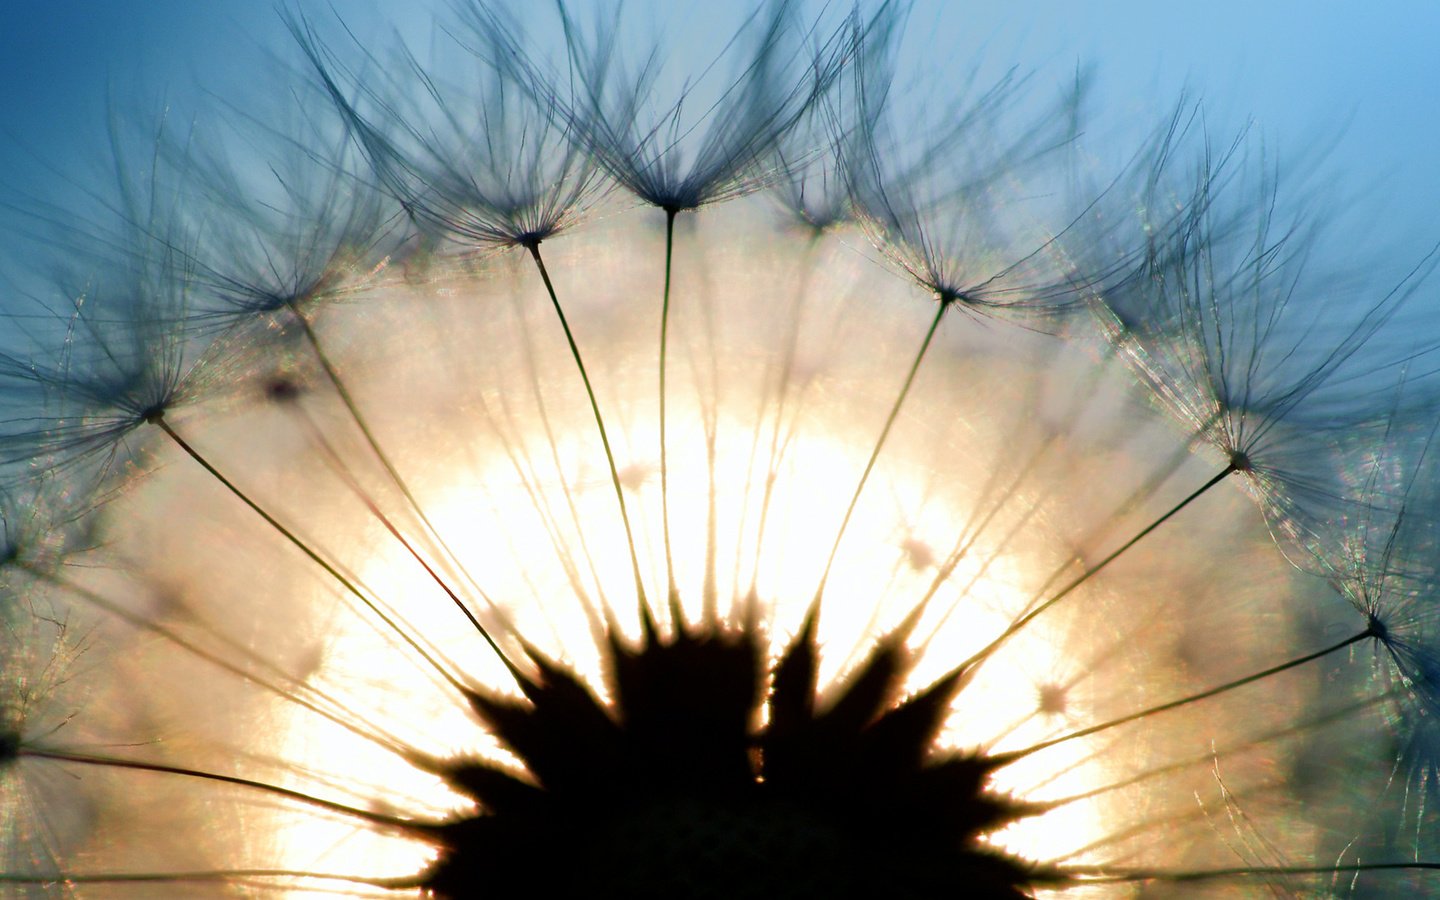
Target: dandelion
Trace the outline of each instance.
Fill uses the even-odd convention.
[[[1356,298],[1306,253],[1313,238],[1286,218],[1274,168],[1177,117],[1090,192],[1076,91],[1028,121],[1023,78],[944,102],[935,134],[906,134],[895,124],[902,11],[889,3],[845,17],[779,1],[757,7],[676,90],[662,41],[639,50],[606,13],[590,24],[562,4],[547,33],[480,4],[461,4],[437,54],[372,47],[297,14],[286,19],[298,50],[276,109],[233,113],[247,142],[205,121],[145,137],[152,164],[138,168],[121,133],[119,191],[88,193],[74,213],[21,203],[68,265],[15,274],[3,354],[5,509],[0,716],[0,888],[12,895],[472,896],[1102,896],[1302,892],[1406,895],[1435,886],[1433,553],[1428,348],[1404,327],[1427,268]]]

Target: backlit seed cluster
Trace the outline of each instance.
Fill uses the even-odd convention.
[[[1082,83],[1041,104],[1023,79],[911,94],[902,4],[759,3],[699,59],[671,55],[619,8],[564,5],[523,19],[479,1],[457,3],[430,52],[365,44],[334,22],[285,13],[294,46],[271,104],[185,124],[128,113],[111,127],[115,177],[74,201],[20,196],[0,336],[0,894],[7,896],[419,896],[776,897],[1412,895],[1440,889],[1434,814],[1440,759],[1436,461],[1429,258],[1387,281],[1343,277],[1321,224],[1292,213],[1275,165],[1248,134],[1224,135],[1188,100],[1122,153],[1087,145]]]

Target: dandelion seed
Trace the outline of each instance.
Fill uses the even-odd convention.
[[[93,463],[101,481],[127,454],[126,441],[151,415],[181,405],[203,390],[190,377],[194,350],[184,341],[183,324],[190,298],[185,259],[171,247],[178,238],[159,236],[166,223],[154,205],[165,202],[155,197],[132,196],[127,187],[121,191],[120,221],[113,236],[86,234],[69,227],[60,228],[54,243],[74,253],[68,264],[80,259],[104,261],[89,272],[70,264],[51,279],[48,295],[33,294],[21,318],[37,324],[19,330],[34,341],[24,351],[0,354],[0,373],[10,394],[25,397],[26,410],[8,422],[3,438],[5,465],[59,467]],[[139,190],[163,191],[164,185],[153,183]]]
[[[1432,267],[1427,259],[1404,282],[1368,303],[1362,301],[1345,310],[1330,305],[1352,299],[1328,274],[1318,281],[1306,271],[1308,239],[1295,225],[1276,223],[1275,176],[1264,161],[1254,184],[1240,168],[1247,145],[1242,137],[1222,153],[1205,144],[1193,186],[1182,187],[1183,201],[1156,195],[1145,202],[1148,209],[1179,208],[1173,219],[1147,225],[1149,249],[1137,273],[1105,293],[1101,315],[1107,331],[1164,405],[1225,457],[1227,467],[1244,478],[1278,528],[1291,530],[1298,539],[1337,517],[1339,483],[1333,478],[1338,447],[1383,423],[1384,408],[1364,386],[1384,387],[1378,373],[1402,367],[1409,351],[1394,352],[1375,339],[1416,290],[1418,274]],[[1180,111],[1171,125],[1147,177],[1155,194],[1163,193],[1172,147],[1186,126]]]
[[[344,68],[304,25],[291,24],[331,98],[364,151],[380,181],[422,228],[475,245],[535,246],[559,233],[577,217],[594,188],[595,163],[572,136],[573,126],[547,95],[547,89],[529,84],[535,75],[523,69],[523,39],[491,10],[470,6],[470,35],[458,49],[475,56],[469,77],[461,84],[441,83],[412,56],[405,55],[405,77],[391,77],[377,87],[366,74],[386,72],[387,64],[372,57],[368,68],[357,73]]]
[[[1202,135],[1192,163],[1174,121],[1101,191],[1074,196],[1078,107],[1013,127],[1024,80],[1007,78],[929,136],[900,133],[890,114],[902,12],[888,3],[834,28],[796,2],[763,4],[708,57],[718,68],[671,92],[660,49],[633,50],[604,15],[592,28],[562,5],[550,60],[540,34],[474,3],[444,35],[463,64],[324,38],[321,24],[294,17],[301,117],[294,134],[245,117],[256,144],[214,155],[203,118],[184,142],[159,141],[155,167],[56,245],[72,265],[5,344],[3,459],[17,503],[5,508],[0,713],[0,890],[19,895],[208,895],[981,896],[1411,892],[1435,887],[1431,462],[1414,411],[1429,401],[1424,348],[1395,331],[1425,267],[1332,328],[1333,282],[1303,276],[1304,233],[1285,226],[1270,168],[1252,193],[1240,150],[1218,159]],[[1069,192],[1032,204],[1043,181]]]

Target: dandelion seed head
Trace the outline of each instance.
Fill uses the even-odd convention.
[[[836,22],[795,2],[762,4],[696,68],[659,41],[633,45],[619,19],[563,8],[549,34],[473,3],[437,39],[462,67],[405,48],[379,49],[294,13],[296,118],[238,113],[250,143],[161,140],[146,178],[124,177],[112,224],[63,230],[63,248],[92,248],[36,305],[52,321],[5,344],[5,460],[54,521],[6,514],[5,621],[29,655],[5,656],[0,772],[6,891],[118,891],[465,896],[479,892],[730,896],[1209,893],[1353,888],[1395,892],[1425,881],[1436,767],[1428,519],[1418,420],[1430,379],[1409,366],[1426,354],[1389,337],[1418,282],[1405,281],[1337,322],[1328,313],[1352,296],[1311,275],[1306,232],[1279,216],[1274,181],[1172,121],[1099,191],[1087,192],[1077,77],[1061,90],[1060,115],[1030,115],[1018,75],[939,105],[933,130],[897,118],[898,6]],[[35,638],[84,632],[88,690],[71,693],[69,642]]]
[[[777,241],[762,204],[716,212],[679,243],[708,274],[684,276],[677,287],[710,298],[676,323],[687,342],[733,346],[723,384],[699,366],[680,380],[713,401],[678,405],[671,462],[676,567],[687,617],[703,622],[706,593],[731,617],[752,592],[759,598],[765,658],[780,654],[798,628],[845,500],[834,488],[855,473],[918,333],[910,293],[837,242],[822,249],[830,264],[796,270],[789,252],[760,249]],[[316,330],[334,346],[365,346],[365,360],[399,359],[418,337],[445,325],[458,346],[491,348],[485,355],[408,362],[403,369],[338,358],[397,463],[416,473],[413,486],[436,526],[496,600],[482,619],[573,668],[602,703],[622,703],[584,617],[576,616],[577,594],[609,602],[628,648],[644,631],[622,600],[629,577],[619,531],[566,524],[565,503],[576,503],[579,523],[612,515],[607,482],[595,472],[596,445],[557,342],[525,339],[554,331],[542,308],[512,302],[523,273],[502,268],[479,282],[463,271],[464,291],[390,284],[364,301],[363,315],[320,318]],[[870,635],[895,628],[943,565],[965,589],[965,604],[938,600],[915,632],[926,637],[902,694],[921,691],[1010,622],[1035,583],[1086,540],[1082,532],[1048,531],[1100,498],[1058,497],[1013,488],[1021,460],[1036,456],[1068,480],[1087,480],[1067,467],[1089,458],[1079,448],[1114,442],[1113,431],[1091,422],[1090,437],[1065,427],[1075,398],[1052,373],[1090,365],[1084,352],[1056,361],[1057,339],[1036,334],[1034,352],[1004,364],[987,329],[956,326],[943,337],[965,353],[945,354],[917,385],[916,401],[839,557],[835,588],[822,616],[817,681],[822,704],[863,658]],[[202,473],[159,458],[145,488],[110,506],[107,554],[165,575],[174,603],[145,607],[160,621],[234,635],[233,610],[275,610],[245,617],[265,661],[306,686],[342,697],[347,716],[380,723],[438,759],[499,759],[523,774],[525,759],[484,734],[405,647],[375,628],[296,559],[279,558],[248,510],[228,507]],[[245,461],[261,502],[306,510],[308,533],[332,548],[365,547],[354,575],[379,597],[406,597],[396,611],[477,683],[509,692],[506,671],[454,625],[435,592],[337,484],[338,471],[302,439],[271,437],[294,430],[289,414],[266,404],[207,417],[206,449],[221,466]],[[558,289],[576,297],[572,323],[603,338],[586,344],[615,420],[624,491],[641,501],[644,570],[660,577],[653,406],[631,387],[648,379],[654,311],[625,301],[656,280],[653,255],[615,254],[614,247],[656,239],[643,223],[617,223],[588,239],[578,232],[552,248]],[[272,737],[267,755],[306,763],[272,776],[285,786],[337,785],[367,807],[446,815],[461,803],[438,777],[253,688],[238,691],[222,716],[233,724],[247,707]],[[962,749],[993,739],[1035,705],[1036,674],[1060,667],[1073,679],[1108,658],[1105,650],[1056,652],[1084,621],[1106,621],[1103,590],[1078,610],[1026,635],[961,691],[942,745]],[[395,874],[422,870],[427,851],[407,841],[370,841],[351,825],[308,825],[271,818],[285,858],[308,862],[323,846],[334,860],[396,859]],[[773,390],[796,333],[811,371],[787,386],[796,416],[781,457],[753,456],[754,419],[778,412],[764,394]],[[988,502],[1008,504],[987,540],[1013,531],[1007,556],[957,546],[957,523],[978,521]],[[333,396],[312,389],[284,403],[320,422],[344,422]],[[215,539],[197,540],[181,512],[206,496]],[[1029,430],[1037,374],[1055,413]],[[715,230],[750,235],[751,248],[722,247],[710,237]],[[356,471],[371,496],[386,496],[383,475]],[[200,679],[204,662],[186,661],[169,679]],[[792,302],[824,326],[797,332]],[[1059,432],[1073,451],[1051,460],[1043,451]],[[196,700],[183,695],[159,702],[180,717]],[[1096,691],[1077,687],[1068,709],[1078,715]],[[764,491],[774,484],[765,535],[757,531]],[[974,415],[931,415],[941,404],[974,406]],[[1006,781],[1019,791],[1043,776],[1009,772]],[[1181,589],[1163,597],[1149,587],[1152,603],[1190,601]],[[1013,747],[1044,731],[1031,725],[1009,737]],[[1012,400],[1007,414],[983,413],[1002,396]],[[478,319],[457,314],[478,305],[497,314]],[[942,477],[951,471],[990,473],[980,480]],[[704,309],[727,310],[730,318],[707,322]],[[1067,820],[1101,827],[1095,812]],[[738,271],[720,265],[737,256],[750,262]],[[1053,789],[1101,779],[1099,770]],[[1015,848],[1047,846],[1015,834]],[[591,275],[598,265],[608,273],[602,290]],[[1110,449],[1109,462],[1121,466],[1129,454]],[[715,539],[706,524],[717,496]],[[1111,398],[1117,415],[1135,402]],[[716,495],[711,480],[735,488]],[[913,565],[922,546],[932,558]]]

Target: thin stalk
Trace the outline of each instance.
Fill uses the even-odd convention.
[[[356,584],[241,490],[175,431],[165,420],[162,413],[156,412],[148,420],[158,427],[180,448],[233,495],[258,515],[274,530],[318,566],[342,588],[358,600],[429,665],[453,688],[465,695],[467,688],[393,619],[377,606]],[[481,627],[480,634],[519,684],[523,683],[523,677],[489,634]]]
[[[1257,877],[1270,877],[1278,875],[1326,875],[1389,871],[1423,871],[1440,869],[1440,861],[1410,861],[1406,862],[1340,864],[1309,866],[1269,866],[1239,867],[1205,870],[1183,871],[1156,869],[1125,869],[1119,870],[1100,867],[1089,867],[1066,870],[1079,877],[1074,881],[1075,885],[1130,883],[1144,881],[1156,881],[1183,883],[1230,878]]]
[[[1186,804],[1177,812],[1161,817],[1152,817],[1068,851],[1061,859],[1054,861],[1057,865],[1065,859],[1094,858],[1095,852],[1106,847],[1124,846],[1127,841],[1138,835],[1152,836],[1158,833],[1181,834],[1180,826],[1187,826],[1200,821],[1209,829],[1214,827],[1214,812],[1201,803],[1193,806]],[[1246,796],[1252,802],[1283,791],[1283,785],[1274,783],[1252,785],[1246,789]],[[1114,857],[1116,864],[1133,855],[1133,850],[1126,856]],[[1099,866],[1085,866],[1083,871],[1097,870]],[[1222,784],[1222,790],[1229,792]],[[1225,802],[1228,809],[1230,800]]]
[[[0,873],[0,884],[55,886],[75,884],[142,884],[198,882],[232,882],[251,879],[296,879],[339,882],[391,890],[413,889],[420,886],[414,876],[399,878],[384,878],[300,870],[274,869],[219,869],[195,871],[100,873],[59,873],[43,875],[32,875],[13,873]]]
[[[706,442],[708,476],[705,571],[702,601],[702,617],[706,623],[719,623],[717,562],[718,522],[717,500],[719,491],[716,476],[716,435],[713,421],[707,428]],[[679,629],[682,621],[676,620],[673,626]]]
[[[884,424],[858,482],[842,520],[817,586],[811,608],[811,615],[817,613],[829,577],[840,546],[863,490],[913,385],[919,368],[926,355],[945,313],[948,304],[943,301],[937,304],[937,310]]]
[[[1048,599],[1015,621],[989,644],[964,662],[959,668],[966,669],[988,658],[1002,645],[1036,618],[1084,584],[1182,510],[1239,469],[1235,464],[1227,466],[1201,486],[1150,523],[1097,563],[1087,568]]]
[[[428,831],[433,829],[433,825],[415,822],[384,814],[373,812],[318,798],[305,793],[260,781],[176,766],[31,748],[21,748],[19,756],[85,765],[168,774],[239,786],[290,799],[315,808],[368,822],[372,824],[404,831]]]
[[[431,538],[465,579],[478,591],[478,586],[430,519],[404,479],[374,434],[367,420],[328,356],[308,319],[299,310],[292,307],[292,311],[326,376],[369,448],[416,515]]]
[[[610,610],[605,581],[598,570],[597,557],[591,546],[591,534],[576,505],[576,496],[565,476],[566,465],[562,459],[562,451],[548,409],[537,363],[536,336],[533,329],[523,325],[520,329],[524,339],[525,368],[535,403],[535,413],[544,436],[543,445],[547,449],[575,535],[580,558],[584,560],[592,584],[601,604],[597,609],[590,599],[590,587],[584,582],[572,543],[559,540],[559,520],[554,511],[548,493],[534,506],[543,519],[561,566],[590,625],[592,637],[598,648],[605,643],[605,626],[600,609]],[[523,320],[525,313],[519,292],[512,292],[512,301],[517,317]],[[503,391],[499,398],[505,411],[510,415]]]
[[[571,354],[581,378],[603,447],[626,537],[642,620],[648,618],[649,608],[635,540],[622,485],[610,440],[586,366],[541,255],[538,241],[526,245],[537,268],[565,336]],[[663,448],[663,352],[662,348],[662,486],[664,477]],[[667,299],[668,295],[668,256],[667,252]],[[668,534],[667,530],[667,559],[668,555]]]
[[[441,589],[477,632],[488,638],[488,632],[465,603],[432,565],[400,530],[390,518],[364,490],[331,443],[313,421],[302,413],[305,422],[312,438],[330,462],[332,468],[350,491],[366,508],[367,512],[375,519],[422,569],[431,580]]]
[[[1317,719],[1270,731],[1240,743],[1210,750],[1192,757],[1149,769],[1127,778],[1082,792],[1044,802],[1046,811],[1089,799],[1201,764],[1208,763],[1288,737],[1315,730],[1347,719],[1353,714],[1373,705],[1392,699],[1397,692],[1389,692],[1348,705]]]
[[[1370,627],[1326,648],[1290,660],[1209,689],[1044,741],[1021,750],[990,756],[998,765],[1006,765],[1045,749],[1094,734],[1144,718],[1189,705],[1249,685],[1340,651],[1375,635],[1374,627]]]
[[[715,322],[715,304],[702,302],[695,307],[702,321],[704,352],[687,354],[690,370],[697,389],[696,403],[704,435],[707,479],[705,532],[701,616],[704,622],[719,623],[718,580],[718,500],[720,493],[717,489],[717,445],[719,425],[719,409],[722,404],[722,383],[718,360],[720,356],[716,341],[719,330]],[[696,261],[703,293],[714,286],[708,266],[702,254]],[[683,627],[683,613],[673,603],[670,610],[673,626],[677,629]],[[749,488],[739,488],[743,493]]]
[[[381,731],[373,732],[338,714],[252,671],[248,670],[196,645],[171,629],[129,611],[91,590],[45,571],[30,563],[19,561],[15,565],[36,579],[73,593],[92,605],[118,618],[133,627],[157,635],[192,655],[243,680],[251,682],[287,702],[295,704],[328,720],[351,733],[392,753],[407,758],[411,755],[394,736]],[[313,687],[299,682],[273,664],[240,647],[231,647],[282,679],[295,684],[295,689],[307,690],[331,706],[342,707],[336,699]]]
[[[961,531],[943,563],[938,567],[927,590],[916,605],[919,609],[925,609],[966,558],[993,521],[1005,508],[1011,499],[1019,496],[1018,487],[1030,474],[1053,444],[1053,436],[1035,450],[988,510],[979,519],[968,522]],[[1039,510],[1038,503],[1032,503],[995,545],[990,554],[972,574],[969,580],[957,593],[957,597],[939,617],[930,630],[930,635],[920,643],[921,653],[934,640],[960,606],[960,601],[968,596],[970,589],[987,574],[992,564],[1001,557],[1008,544],[1028,523]],[[995,494],[993,476],[982,493],[985,502]],[[993,469],[998,475],[999,465]]]
[[[658,366],[659,398],[659,428],[662,522],[667,574],[667,595],[672,618],[676,622],[681,621],[678,593],[675,577],[671,534],[668,486],[668,460],[666,414],[666,388],[669,318],[673,254],[674,221],[679,210],[666,206],[666,235],[664,284],[662,300],[660,339]]]
[[[781,367],[776,376],[773,395],[768,383],[757,408],[756,424],[746,470],[753,473],[764,427],[764,413],[767,407],[773,409],[765,484],[761,497],[755,534],[750,583],[750,593],[757,593],[759,574],[765,546],[766,527],[776,481],[776,470],[780,456],[781,436],[797,357],[801,322],[813,269],[812,263],[821,237],[821,232],[813,231],[807,241],[799,268],[799,280],[794,293],[794,311],[789,321]],[[740,585],[741,543],[737,542],[734,583]],[[746,513],[747,517],[750,491],[746,489]]]

